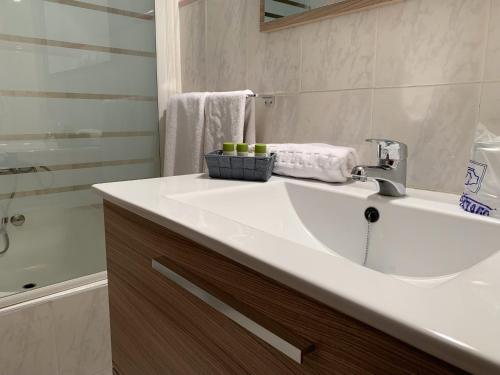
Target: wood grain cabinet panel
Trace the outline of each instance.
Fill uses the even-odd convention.
[[[186,238],[111,203],[105,201],[105,216],[113,362],[120,375],[205,374],[440,374],[457,374],[463,371],[335,310]],[[155,259],[209,293],[215,296],[287,341],[306,348],[308,343],[314,344],[314,350],[304,356],[301,364],[294,361],[152,268],[152,263]]]

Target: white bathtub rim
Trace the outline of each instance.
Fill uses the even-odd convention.
[[[88,291],[107,286],[107,272],[103,271],[97,273],[69,280],[29,291],[17,293],[6,297],[0,298],[0,315],[25,308],[29,306],[45,303],[52,300]]]

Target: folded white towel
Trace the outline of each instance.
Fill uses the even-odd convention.
[[[179,175],[202,172],[203,162],[203,135],[205,124],[205,103],[208,93],[201,92],[197,93],[187,93],[172,96],[168,101],[166,111],[165,148],[163,176]]]
[[[345,182],[351,175],[352,168],[358,164],[358,157],[355,149],[348,147],[336,146],[325,144],[316,143],[314,144],[268,144],[268,151],[276,153],[277,157],[274,167],[273,172],[277,174],[302,178],[310,178],[330,182]]]
[[[215,92],[209,94],[206,100],[205,111],[205,119],[206,123],[205,127],[204,148],[204,152],[207,153],[221,148],[223,142],[231,142],[238,143],[243,142],[245,134],[247,143],[253,143],[255,139],[255,125],[254,104],[253,100],[247,97],[253,92],[249,90],[244,91],[222,92],[219,93]],[[245,118],[247,118],[247,124],[245,124]],[[249,105],[246,106],[248,98]]]

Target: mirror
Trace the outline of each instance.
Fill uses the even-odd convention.
[[[357,11],[397,1],[400,0],[261,0],[260,30],[265,32],[278,30],[326,18]]]

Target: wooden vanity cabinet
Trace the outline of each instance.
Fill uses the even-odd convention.
[[[115,374],[123,375],[210,374],[455,374],[463,371],[308,297],[186,238],[111,203],[105,202],[105,218],[113,362]],[[302,356],[302,363],[293,360],[223,314],[152,267],[153,262],[166,267],[194,285],[210,294],[298,349]]]

